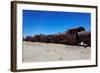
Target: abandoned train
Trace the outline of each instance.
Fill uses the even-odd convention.
[[[86,44],[87,46],[91,46],[91,33],[86,31],[85,30],[83,27],[78,27],[80,28],[68,29],[70,30],[63,32],[65,33],[61,33],[49,35],[43,35],[43,34],[32,36],[28,36],[22,40],[26,41],[39,42],[52,43],[61,44],[74,45],[80,45],[82,43]]]

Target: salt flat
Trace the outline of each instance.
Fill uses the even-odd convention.
[[[53,61],[57,61],[64,60],[62,61],[73,60],[81,60],[90,59],[91,57],[91,48],[89,47],[85,48],[82,46],[78,46],[66,45],[60,44],[46,43],[33,42],[29,42],[23,41],[22,52],[22,61],[25,62],[42,62]]]

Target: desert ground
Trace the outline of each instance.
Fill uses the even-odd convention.
[[[91,48],[89,47],[85,48],[82,46],[75,46],[69,45],[59,44],[47,43],[33,42],[29,42],[23,41],[22,52],[22,61],[25,62],[42,62],[53,61],[57,61],[64,60],[62,61],[73,60],[81,60],[90,59],[91,57]]]

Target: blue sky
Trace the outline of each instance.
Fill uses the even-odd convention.
[[[44,11],[28,10],[23,10],[23,35],[24,37],[29,35],[33,36],[31,35],[42,34],[54,34],[60,32],[64,32],[71,28],[76,28],[81,26],[85,28],[87,30],[85,31],[90,31],[91,29],[91,14],[89,13],[84,13],[68,12],[64,12],[48,11]]]

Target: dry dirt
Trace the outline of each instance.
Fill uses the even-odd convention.
[[[91,57],[91,48],[89,47],[85,48],[82,46],[74,46],[68,45],[58,44],[46,43],[32,42],[28,42],[24,41],[23,43],[22,56],[22,61],[25,62],[42,62],[53,61],[57,61],[64,60],[62,61],[73,60],[81,60],[90,59]]]

